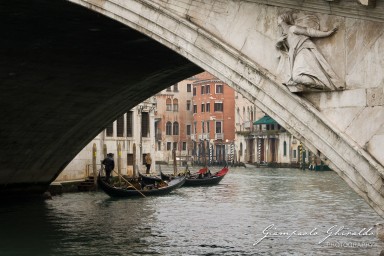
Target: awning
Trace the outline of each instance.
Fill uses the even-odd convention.
[[[258,120],[252,123],[255,125],[264,124],[277,124],[277,123],[274,119],[269,116],[265,115],[265,116]]]

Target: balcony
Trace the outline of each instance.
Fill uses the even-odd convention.
[[[246,121],[243,123],[243,127],[246,129],[250,129],[251,127],[251,121]]]
[[[256,130],[258,131],[254,131],[253,130],[252,135],[259,136],[272,136],[276,137],[277,136],[281,133],[283,132],[279,130]]]
[[[224,138],[224,134],[222,133],[215,133],[215,140],[223,140]]]
[[[203,133],[203,139],[205,140],[209,140],[210,138],[209,133],[205,133],[204,135]]]

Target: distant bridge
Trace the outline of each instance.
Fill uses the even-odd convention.
[[[328,161],[331,167],[382,216],[384,216],[383,156],[384,134],[384,63],[382,55],[384,44],[384,3],[369,1],[342,0],[334,2],[316,0],[299,2],[292,0],[194,1],[172,0],[69,0],[11,0],[0,3],[0,17],[4,35],[0,41],[1,60],[0,129],[0,191],[3,196],[42,193],[78,152],[106,126],[127,110],[170,85],[204,70],[213,74],[259,105],[261,109],[272,117],[313,151]],[[338,31],[333,35],[322,39],[312,40],[343,84],[341,90],[316,92],[306,90],[293,93],[285,86],[287,70],[282,64],[283,57],[275,46],[281,34],[277,23],[279,15],[293,10],[295,17],[314,17],[321,30],[328,30],[337,25]]]

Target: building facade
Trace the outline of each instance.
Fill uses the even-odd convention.
[[[239,93],[235,91],[235,128],[236,132],[235,145],[237,157],[237,162],[248,163],[252,163],[256,162],[256,155],[255,138],[252,133],[254,131],[254,127],[253,122],[260,118],[265,114],[256,106],[255,102],[251,102],[245,98]]]
[[[195,161],[201,164],[221,164],[225,161],[233,161],[235,158],[235,94],[232,88],[207,72],[204,72],[196,76],[197,80],[193,84],[193,130],[191,136],[193,143],[193,156]]]
[[[156,153],[156,159],[161,162],[170,163],[173,161],[172,155],[172,151],[176,150],[176,157],[180,165],[190,161],[192,146],[191,134],[193,121],[192,102],[192,84],[196,79],[192,77],[175,84],[155,95],[157,108],[155,114],[155,127],[156,141],[155,145]]]
[[[156,170],[155,139],[155,134],[154,125],[155,121],[154,117],[156,106],[154,99],[150,98],[127,112],[120,116],[97,136],[82,150],[78,154],[66,167],[56,179],[56,182],[83,180],[88,177],[93,175],[94,163],[94,158],[96,158],[96,169],[99,170],[101,166],[101,161],[105,158],[107,153],[113,153],[115,162],[115,171],[125,175],[134,176],[134,164],[136,167],[136,171],[144,172],[144,158],[147,153],[151,153],[153,162],[151,169],[152,173]]]
[[[316,165],[316,158],[314,154],[306,149],[302,144],[273,119],[267,115],[264,115],[263,117],[253,122],[254,128],[251,134],[253,138],[255,138],[255,153],[256,158],[254,163],[262,165],[283,166],[301,166]]]

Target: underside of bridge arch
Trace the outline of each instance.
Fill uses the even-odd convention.
[[[61,171],[86,144],[111,122],[137,104],[175,82],[182,80],[201,71],[201,69],[186,59],[151,39],[109,18],[68,2],[60,0],[42,0],[26,1],[17,0],[0,2],[0,18],[2,26],[2,38],[0,42],[0,87],[1,91],[0,96],[0,196],[29,195],[42,193]]]

